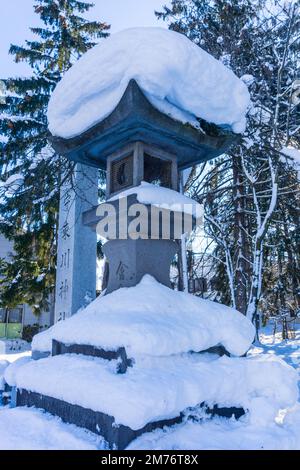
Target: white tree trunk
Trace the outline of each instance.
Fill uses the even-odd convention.
[[[183,291],[187,293],[188,293],[188,272],[187,259],[186,240],[186,236],[184,233],[181,237],[181,245],[180,243],[181,250],[180,257],[181,255],[182,271],[182,281]],[[180,172],[180,193],[184,195],[184,193],[183,172]]]

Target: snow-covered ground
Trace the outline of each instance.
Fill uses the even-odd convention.
[[[130,444],[129,449],[156,449],[160,450],[209,449],[300,449],[300,403],[290,409],[281,409],[275,420],[271,419],[267,422],[252,421],[248,415],[238,421],[221,418],[208,419],[204,417],[202,411],[186,418],[185,422],[167,429],[157,431],[143,435]],[[15,409],[3,408],[0,412],[0,449],[105,449],[105,441],[91,433],[71,425],[66,425],[59,420],[42,411],[21,408]],[[271,328],[265,328],[261,334],[261,346],[254,346],[249,353],[250,356],[274,355],[278,356],[292,366],[299,372],[300,356],[300,326],[299,324],[295,339],[282,341],[278,332],[274,339]],[[1,360],[11,360],[11,354],[0,356]]]
[[[254,355],[258,355],[263,353],[271,355],[275,355],[281,358],[286,361],[289,365],[293,367],[300,373],[300,324],[297,324],[295,332],[295,338],[283,341],[281,331],[277,332],[274,337],[273,332],[273,326],[271,325],[263,329],[260,335],[260,339],[261,345],[252,347],[248,354]]]
[[[19,339],[0,339],[0,360],[4,360],[5,359],[9,361],[10,362],[12,362],[22,355],[30,354],[30,344],[23,340]]]
[[[5,408],[0,411],[0,450],[84,450],[94,450],[105,447],[103,441],[100,437],[86,431],[75,426],[62,423],[61,420],[48,414],[37,410],[22,408],[9,409]]]

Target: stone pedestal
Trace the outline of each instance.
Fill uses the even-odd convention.
[[[107,294],[122,287],[132,287],[138,284],[145,274],[149,274],[154,277],[157,281],[171,288],[170,279],[170,265],[178,249],[178,245],[175,241],[169,240],[144,240],[140,239],[136,240],[126,239],[128,240],[112,240],[107,242],[103,248],[104,253],[108,260],[109,266],[109,278],[106,293]]]
[[[64,183],[61,189],[59,217],[58,251],[57,264],[55,307],[55,322],[59,321],[71,316],[95,298],[96,294],[96,254],[97,234],[82,224],[82,213],[97,204],[98,196],[98,170],[81,164],[77,164],[74,177],[72,182],[68,180]]]

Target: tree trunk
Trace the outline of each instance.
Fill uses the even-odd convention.
[[[251,274],[250,263],[249,265],[250,252],[249,241],[246,235],[247,223],[247,218],[245,213],[246,205],[245,188],[243,184],[243,177],[242,164],[240,155],[237,155],[232,158],[233,184],[233,195],[234,217],[234,245],[236,248],[234,259],[234,265],[235,269],[234,276],[234,283],[236,307],[241,313],[246,314],[248,301],[248,294],[249,278]]]

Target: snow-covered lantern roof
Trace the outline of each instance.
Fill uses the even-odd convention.
[[[197,163],[205,161],[224,153],[245,128],[245,115],[249,102],[248,90],[244,83],[235,76],[233,72],[181,34],[162,28],[133,28],[113,35],[90,50],[68,71],[56,88],[49,103],[48,115],[50,135],[49,139],[58,153],[78,162],[106,169],[108,157],[130,144],[141,142],[175,156],[178,168],[183,169]]]

